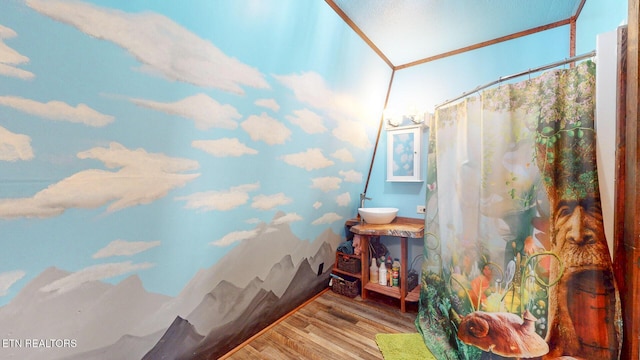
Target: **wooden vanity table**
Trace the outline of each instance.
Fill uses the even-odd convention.
[[[355,234],[361,235],[362,242],[361,281],[361,296],[363,300],[367,298],[367,292],[374,292],[398,299],[399,299],[401,312],[406,312],[406,302],[416,302],[419,300],[420,288],[420,281],[418,281],[418,286],[408,293],[407,284],[408,266],[409,268],[407,243],[409,238],[415,238],[422,239],[424,235],[424,219],[401,217],[396,217],[390,224],[370,224],[362,222],[358,219],[351,219],[347,221],[346,226],[350,227],[350,231]],[[400,287],[391,287],[369,282],[369,270],[371,255],[369,252],[369,241],[372,236],[387,236],[400,238],[401,249],[400,260]]]

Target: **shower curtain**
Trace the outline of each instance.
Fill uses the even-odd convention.
[[[619,296],[613,276],[611,260],[604,233],[596,169],[594,120],[595,94],[595,63],[586,61],[572,68],[549,71],[535,78],[494,88],[437,111],[430,128],[428,158],[424,259],[422,268],[420,306],[416,324],[427,346],[438,359],[558,358],[564,356],[591,359],[617,359],[621,348],[622,332]]]

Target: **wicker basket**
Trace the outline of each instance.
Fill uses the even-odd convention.
[[[359,293],[360,288],[358,279],[351,281],[344,279],[332,278],[332,291],[345,296],[352,298],[356,297]]]
[[[339,252],[337,257],[338,261],[338,269],[350,273],[355,274],[359,274],[361,271],[361,262],[360,258],[346,255]]]

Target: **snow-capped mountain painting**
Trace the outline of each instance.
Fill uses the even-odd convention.
[[[121,350],[127,349],[127,358],[168,359],[212,358],[220,356],[303,302],[327,286],[330,270],[335,259],[334,252],[341,238],[329,229],[312,242],[295,238],[286,225],[268,226],[262,223],[258,228],[271,229],[262,236],[243,241],[238,247],[260,248],[261,244],[270,243],[275,247],[288,247],[297,251],[295,259],[289,254],[280,259],[275,258],[273,253],[265,252],[255,259],[246,258],[242,252],[230,252],[215,265],[196,274],[179,295],[173,298],[145,291],[139,278],[133,274],[114,286],[98,281],[89,282],[68,292],[46,292],[47,286],[71,274],[55,268],[48,268],[21,291],[11,303],[0,308],[0,333],[7,338],[20,339],[74,339],[79,346],[35,348],[31,346],[13,347],[5,355],[25,360],[48,359],[91,359],[122,358]],[[267,273],[255,272],[270,265]],[[244,281],[252,271],[255,275],[248,281]],[[319,264],[323,264],[323,271],[318,274]]]

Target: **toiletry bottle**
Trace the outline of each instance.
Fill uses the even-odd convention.
[[[377,283],[379,282],[378,277],[378,268],[376,258],[372,256],[371,260],[370,273],[370,282]]]
[[[387,271],[384,260],[383,262],[382,260],[379,270],[379,272],[378,277],[379,281],[378,283],[385,286],[387,285],[386,280],[387,282]]]
[[[391,256],[388,256],[387,261],[386,259],[387,276],[386,285],[388,286],[392,286],[392,261]]]
[[[392,286],[397,287],[401,286],[400,285],[399,277],[400,267],[400,263],[398,259],[394,259],[392,266]]]
[[[395,267],[393,267],[392,270],[392,276],[391,274],[392,281],[391,286],[396,287],[400,286],[399,285],[399,269]]]

